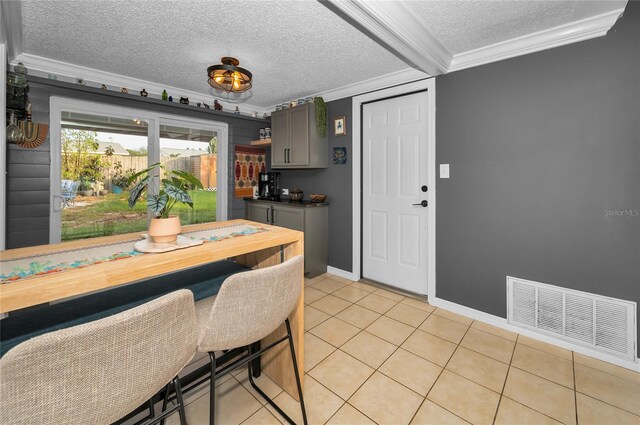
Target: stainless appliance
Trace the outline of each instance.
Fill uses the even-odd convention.
[[[269,172],[267,173],[259,173],[258,190],[258,195],[259,199],[262,199],[278,201],[280,200],[280,195],[281,191],[280,184],[280,173],[276,172]]]

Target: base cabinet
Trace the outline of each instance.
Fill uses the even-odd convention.
[[[328,242],[328,205],[312,206],[292,206],[287,203],[262,201],[246,201],[246,216],[248,220],[269,224],[303,232],[304,234],[305,276],[311,278],[326,273],[327,268]]]

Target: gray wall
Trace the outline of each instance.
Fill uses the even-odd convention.
[[[347,271],[352,271],[352,164],[350,156],[352,152],[352,120],[352,102],[350,98],[327,102],[327,119],[329,127],[328,132],[329,136],[328,145],[329,166],[325,169],[311,170],[273,170],[281,172],[282,186],[289,189],[298,188],[303,190],[307,199],[311,193],[323,193],[327,195],[327,200],[330,204],[329,213],[328,265]],[[333,119],[339,116],[345,116],[347,121],[347,136],[333,136]],[[347,164],[341,165],[336,165],[332,163],[333,148],[346,146],[348,155]]]
[[[7,155],[7,186],[6,249],[43,244],[49,243],[49,180],[50,151],[49,135],[45,142],[37,148],[31,149],[26,149],[14,144],[8,144]],[[49,102],[50,92],[48,88],[33,86],[29,93],[29,98],[32,103],[32,118],[34,122],[49,124]]]
[[[437,163],[451,163],[451,179],[437,181],[437,297],[506,318],[505,279],[509,275],[628,300],[640,302],[640,106],[640,3],[630,2],[623,17],[605,37],[437,77]]]
[[[241,200],[233,197],[233,177],[232,168],[235,144],[245,144],[259,137],[259,129],[269,125],[269,121],[223,112],[218,112],[175,103],[169,104],[160,100],[112,92],[105,92],[97,89],[59,81],[52,81],[36,77],[30,77],[29,99],[32,104],[34,122],[49,123],[49,99],[51,95],[56,95],[134,108],[156,111],[225,123],[229,123],[229,150],[228,167],[229,173],[228,218],[244,218],[244,207]],[[9,145],[7,160],[7,249],[44,244],[49,243],[49,182],[50,150],[49,137],[42,145],[35,149],[25,149],[15,145]]]

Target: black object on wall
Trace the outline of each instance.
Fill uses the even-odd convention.
[[[228,171],[228,219],[244,218],[244,204],[241,198],[234,198],[233,162],[236,144],[248,144],[259,137],[259,129],[269,125],[269,121],[175,103],[169,104],[165,101],[150,98],[105,91],[95,88],[35,77],[29,77],[29,99],[32,104],[33,122],[49,124],[49,97],[54,95],[120,106],[156,111],[225,123],[229,124]],[[50,142],[48,137],[42,145],[34,149],[26,149],[14,144],[8,145],[7,158],[7,211],[6,224],[7,234],[6,245],[7,249],[45,244],[49,243]]]
[[[606,36],[595,39],[437,77],[437,163],[451,163],[451,179],[437,181],[437,297],[506,318],[506,275],[513,276],[622,299],[640,302],[640,57],[640,3],[629,2],[624,15]]]
[[[352,271],[352,159],[348,157],[346,164],[332,164],[333,147],[345,147],[350,155],[353,144],[351,136],[352,112],[352,98],[345,98],[327,103],[328,139],[328,168],[312,170],[278,170],[281,174],[281,187],[290,189],[298,188],[303,190],[306,198],[313,193],[323,193],[327,195],[327,200],[330,204],[329,211],[328,265],[346,271]],[[333,118],[345,115],[347,132],[347,136],[333,136]]]

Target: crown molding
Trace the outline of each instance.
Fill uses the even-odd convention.
[[[323,0],[322,3],[342,16],[365,32],[377,39],[407,63],[433,76],[446,73],[453,56],[446,47],[436,38],[432,34],[402,2],[387,2],[383,1],[369,2],[350,0]]]
[[[7,62],[11,63],[23,50],[22,23],[22,2],[18,1],[2,1],[0,4],[0,34],[2,43],[6,45]]]
[[[612,11],[530,34],[455,55],[447,72],[457,71],[532,53],[603,36],[607,33],[624,12],[625,7],[623,6]]]
[[[29,70],[30,74],[46,78],[50,74],[54,74],[59,78],[75,83],[77,78],[83,78],[89,86],[100,87],[102,83],[115,90],[125,87],[132,92],[139,91],[144,88],[150,96],[160,98],[164,89],[177,100],[181,96],[189,97],[190,102],[203,102],[212,105],[215,95],[210,93],[187,90],[171,86],[164,85],[149,81],[121,75],[47,58],[26,53],[22,53],[12,61],[10,65],[14,66],[21,61]],[[255,111],[261,116],[266,113],[270,114],[270,109],[243,103],[232,103],[221,98],[217,98],[224,108],[231,112],[237,105],[242,113],[249,114]]]

